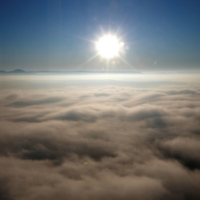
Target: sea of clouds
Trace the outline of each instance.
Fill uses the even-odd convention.
[[[147,76],[137,75],[126,77],[98,77],[82,75],[81,77],[61,76],[54,77],[36,76],[24,76],[20,77],[2,76],[0,82],[0,200],[78,200],[122,200],[200,200],[200,86],[198,81],[188,76],[173,76],[180,78],[164,79],[162,75],[151,75]]]

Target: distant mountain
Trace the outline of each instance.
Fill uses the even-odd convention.
[[[96,70],[97,71],[91,70],[79,70],[63,71],[52,71],[48,70],[44,71],[27,71],[19,69],[16,69],[8,72],[3,70],[0,70],[0,74],[61,74],[59,75],[66,74],[97,74],[142,74],[142,72],[134,70],[114,70],[116,71],[112,70],[113,71],[99,70],[100,71]]]
[[[25,71],[20,69],[16,69],[7,73],[15,73],[19,74],[24,73],[28,73]]]
[[[14,69],[16,70],[8,71],[0,70],[0,74],[6,74],[4,75],[11,74],[24,74],[29,73],[29,72],[19,69]]]

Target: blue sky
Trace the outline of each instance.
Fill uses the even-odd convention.
[[[110,30],[113,34],[118,30],[118,36],[125,35],[123,39],[128,48],[123,56],[136,70],[185,70],[200,69],[200,7],[200,1],[194,0],[151,0],[147,1],[139,0],[72,0],[1,0],[0,3],[0,70],[10,70],[18,68],[26,70],[76,70],[79,66],[96,53],[93,44],[79,38],[84,38],[94,41],[103,34],[101,32],[101,27],[106,31]],[[98,56],[97,58],[83,67],[83,69],[102,69],[105,64]],[[117,62],[116,69],[127,69],[126,64],[119,60]]]

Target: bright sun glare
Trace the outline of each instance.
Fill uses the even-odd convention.
[[[121,49],[123,45],[123,43],[119,41],[119,40],[116,36],[112,35],[106,35],[101,38],[100,38],[98,42],[96,42],[96,48],[98,52],[99,55],[107,59],[110,59],[115,57],[118,56]]]

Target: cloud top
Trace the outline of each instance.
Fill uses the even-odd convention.
[[[195,85],[186,85],[176,84],[172,85],[165,85],[161,87],[135,87],[114,85],[90,86],[69,86],[57,88],[39,90],[35,88],[27,90],[6,89],[1,90],[0,103],[0,199],[5,200],[29,200],[40,199],[49,200],[58,199],[62,200],[67,199],[71,200],[78,199],[93,199],[97,200],[106,199],[171,200],[200,199],[200,128],[199,124],[200,114],[200,88]]]

